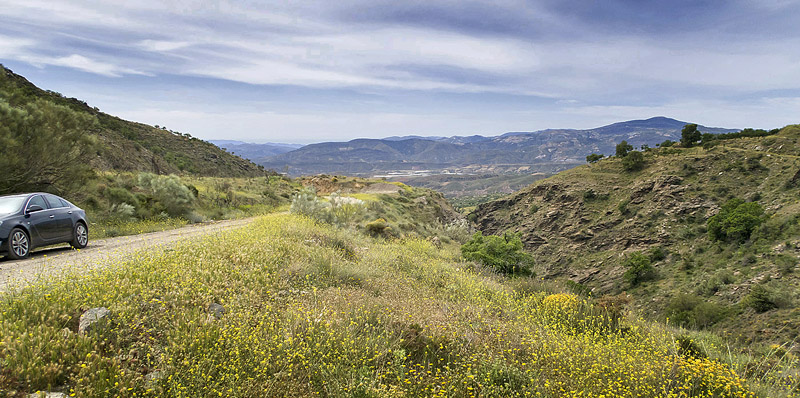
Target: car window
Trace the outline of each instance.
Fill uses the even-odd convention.
[[[70,203],[63,199],[59,198],[60,201],[63,207],[71,207]]]
[[[42,208],[47,210],[48,206],[45,201],[41,195],[36,195],[30,200],[28,204],[28,208],[29,208],[34,205],[38,205],[42,207]]]
[[[26,197],[24,196],[12,196],[8,197],[0,197],[0,215],[11,214],[19,211],[24,205]]]
[[[62,200],[58,197],[54,195],[48,194],[44,195],[43,195],[48,203],[50,208],[55,208],[66,207],[66,205],[62,204]]]

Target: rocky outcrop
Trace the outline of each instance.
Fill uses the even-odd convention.
[[[95,330],[101,329],[107,325],[111,314],[110,310],[104,307],[99,307],[97,308],[93,308],[86,311],[81,315],[79,322],[79,328],[78,330],[80,334],[88,334]]]

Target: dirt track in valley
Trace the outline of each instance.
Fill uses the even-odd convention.
[[[91,240],[88,247],[79,251],[72,249],[68,244],[50,247],[34,251],[28,259],[18,260],[0,259],[0,291],[4,291],[13,285],[21,285],[41,275],[55,274],[60,270],[67,268],[90,269],[108,262],[107,260],[118,260],[142,250],[155,250],[162,249],[178,241],[203,236],[247,225],[253,222],[255,218],[218,221],[210,223],[196,224],[170,230],[128,236]]]

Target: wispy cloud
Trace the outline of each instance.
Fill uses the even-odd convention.
[[[448,98],[440,117],[480,113],[498,124],[498,132],[511,128],[508,118],[486,111],[488,102],[504,95],[509,108],[539,107],[528,116],[532,121],[553,120],[550,114],[575,123],[590,117],[605,121],[596,109],[627,116],[631,112],[688,112],[693,108],[728,116],[727,104],[734,104],[741,113],[775,121],[785,119],[773,112],[764,112],[764,93],[773,90],[800,91],[800,53],[789,50],[800,47],[800,33],[794,25],[800,16],[800,2],[785,0],[762,2],[679,1],[675,3],[634,2],[623,0],[575,4],[552,0],[443,0],[429,1],[345,0],[334,2],[303,1],[258,3],[223,0],[166,2],[152,0],[92,2],[85,0],[8,0],[0,10],[0,59],[44,67],[66,68],[127,82],[135,76],[149,76],[164,83],[197,78],[223,82],[212,87],[227,87],[267,96],[264,101],[278,104],[281,99],[263,91],[261,87],[289,87],[298,93],[287,107],[300,108],[322,92],[377,98],[375,105],[359,107],[362,112],[385,115],[390,106],[413,110],[423,120],[429,120],[419,99],[425,97]],[[428,129],[403,119],[419,133],[439,134],[442,123],[431,123]],[[342,101],[330,101],[327,112],[342,112]],[[227,96],[226,101],[250,107],[255,104]],[[208,92],[203,106],[221,95],[217,92]],[[133,108],[147,109],[143,99],[128,104]],[[297,130],[300,122],[280,125]],[[339,133],[355,134],[341,124]],[[464,111],[450,113],[460,105]]]

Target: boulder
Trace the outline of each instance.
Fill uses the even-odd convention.
[[[213,319],[217,320],[221,319],[224,314],[226,311],[225,307],[220,304],[216,303],[212,303],[208,305],[207,311],[210,313],[209,318],[210,320],[213,316]]]
[[[79,333],[84,334],[103,326],[107,324],[111,311],[104,307],[96,307],[88,310],[81,315],[79,322]]]
[[[28,395],[28,398],[65,398],[68,396],[64,393],[58,392],[48,392],[40,391],[38,392],[32,393]]]

